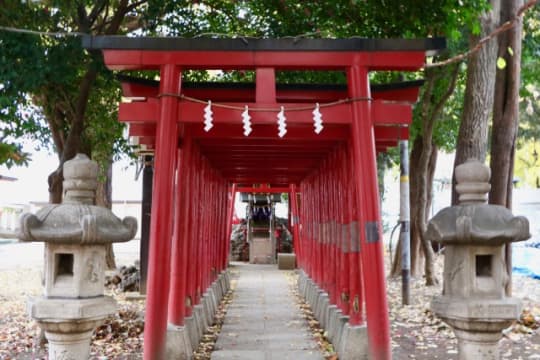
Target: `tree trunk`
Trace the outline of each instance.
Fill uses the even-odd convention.
[[[463,112],[457,142],[454,168],[470,158],[475,158],[484,163],[486,158],[488,134],[488,125],[493,105],[493,95],[495,80],[498,43],[496,39],[491,39],[480,50],[472,55],[468,60],[465,96]],[[500,0],[490,0],[492,10],[480,16],[481,34],[477,36],[471,36],[470,41],[471,47],[475,45],[479,39],[492,32],[499,24]],[[457,205],[457,195],[454,185],[452,191],[452,204]],[[453,176],[453,185],[455,184],[455,176]]]
[[[58,168],[50,174],[49,173],[48,179],[49,189],[48,187],[49,195],[49,203],[54,204],[59,204],[62,202],[63,194],[63,164],[62,162],[59,168]]]
[[[419,174],[417,178],[417,191],[415,201],[417,205],[414,213],[411,213],[411,227],[411,232],[414,227],[415,234],[422,247],[425,258],[425,267],[426,285],[433,285],[437,283],[433,273],[433,264],[434,256],[431,244],[424,236],[427,226],[427,221],[429,213],[427,208],[428,202],[428,189],[431,189],[430,182],[428,178],[430,172],[429,169],[430,161],[433,156],[433,151],[437,149],[432,143],[432,132],[428,131],[423,137],[423,142],[422,149],[418,163],[418,168]]]
[[[459,71],[459,67],[455,66],[450,73],[447,69],[426,69],[425,75],[426,81],[419,106],[422,125],[421,132],[414,141],[410,162],[410,207],[411,227],[410,231],[411,241],[411,276],[420,276],[422,269],[426,277],[426,285],[435,285],[438,281],[433,270],[434,252],[430,241],[424,236],[432,200],[432,186],[437,156],[437,146],[433,142],[433,133],[435,124],[443,109],[444,105],[455,89]],[[401,266],[396,257],[392,273],[397,275]],[[422,268],[422,260],[426,261]],[[399,257],[401,252],[397,251]]]
[[[428,220],[430,217],[430,212],[433,196],[432,190],[433,186],[433,181],[437,159],[438,153],[438,149],[436,145],[432,143],[427,165],[426,178],[426,182],[425,186],[426,190],[426,201],[424,209],[424,228],[421,236],[422,244],[425,256],[425,269],[426,285],[430,286],[438,283],[438,280],[434,271],[434,258],[435,256],[431,241],[424,236]]]
[[[498,174],[491,179],[491,190],[489,194],[489,203],[505,206],[510,209],[512,205],[513,170],[516,140],[519,120],[519,97],[520,75],[521,43],[522,22],[518,22],[515,27],[499,36],[499,57],[505,58],[507,66],[497,71],[494,97],[492,137],[490,167],[493,174]],[[513,19],[522,4],[521,0],[502,0],[501,11],[501,23]],[[508,49],[512,49],[513,55],[510,55]]]
[[[112,160],[109,160],[106,166],[107,166],[102,177],[98,182],[98,187],[96,193],[96,205],[112,209]],[[106,244],[106,265],[109,270],[113,270],[117,268],[116,267],[115,257],[112,244]]]
[[[419,201],[421,192],[420,187],[421,182],[418,178],[422,176],[419,171],[420,154],[423,150],[423,140],[422,136],[417,136],[411,153],[410,166],[410,208],[411,222],[410,226],[411,246],[411,276],[418,277],[424,274],[427,267],[432,268],[432,265],[425,264],[425,244],[423,234],[421,229],[424,225],[416,221],[416,219],[420,213],[419,206],[421,205]],[[438,148],[432,143],[428,164],[428,169],[426,175],[426,189],[427,197],[425,203],[425,209],[421,212],[425,214],[424,223],[428,220],[432,197],[432,186],[436,163]],[[398,242],[390,276],[397,276],[401,274],[401,250]],[[432,260],[433,255],[429,256]],[[430,244],[428,240],[426,244]]]
[[[513,172],[516,141],[519,119],[519,98],[522,26],[521,20],[514,27],[507,32],[500,35],[498,39],[499,45],[498,56],[506,60],[506,67],[497,71],[494,97],[492,139],[490,163],[491,173],[498,174],[491,179],[491,190],[489,194],[489,203],[504,206],[511,209],[512,205]],[[502,0],[501,9],[501,23],[511,20],[516,16],[518,10],[523,4],[523,0]],[[510,275],[512,270],[511,251],[511,246],[506,246],[506,259],[507,270]],[[507,295],[511,296],[512,288],[510,280],[506,289]],[[511,48],[512,54],[507,50]]]

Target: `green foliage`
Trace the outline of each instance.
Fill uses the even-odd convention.
[[[540,139],[540,124],[537,122],[540,117],[540,9],[537,5],[527,13],[524,19],[521,78],[522,81],[520,95],[521,99],[520,104],[520,127],[519,132],[520,136],[528,140]]]
[[[538,157],[540,153],[540,144],[537,143],[540,138],[540,124],[538,120],[540,117],[540,10],[537,5],[525,15],[523,25],[522,60],[520,98],[520,116],[514,174],[519,179],[518,186],[540,187],[540,161]]]
[[[515,157],[516,159],[515,164],[514,175],[518,180],[517,185],[521,187],[527,187],[540,188],[540,161],[539,157],[540,153],[540,146],[533,141],[523,138],[518,138],[518,148]]]
[[[0,25],[37,31],[101,34],[134,32],[142,35],[242,37],[248,42],[250,37],[296,37],[300,42],[303,37],[347,38],[352,37],[412,37],[447,36],[452,40],[450,48],[459,42],[464,33],[477,31],[477,15],[487,8],[487,1],[463,0],[458,3],[450,0],[399,1],[395,0],[374,1],[326,0],[320,1],[266,0],[256,1],[210,0],[190,1],[186,0],[127,2],[129,9],[121,7],[126,4],[115,0],[85,1],[52,0],[39,2],[8,0],[0,8]],[[26,136],[39,141],[42,146],[52,148],[61,153],[81,100],[80,88],[89,72],[97,70],[84,110],[84,128],[81,141],[81,149],[99,159],[110,159],[112,155],[129,152],[129,146],[121,137],[123,126],[116,121],[117,104],[120,97],[118,85],[111,73],[103,66],[100,55],[83,51],[77,36],[53,36],[18,33],[0,30],[0,120],[1,140],[6,152],[14,154],[20,140]],[[345,83],[344,72],[278,72],[278,81],[286,83]],[[237,81],[254,82],[253,71],[230,71],[214,74],[204,71],[190,71],[183,76],[190,81]],[[453,121],[443,121],[436,133],[440,134],[438,142],[450,144],[448,140]],[[384,82],[399,79],[400,74],[373,74],[373,82]],[[120,25],[117,29],[110,28],[113,17],[122,10]],[[455,111],[445,111],[445,118],[454,119]],[[406,78],[418,78],[422,74],[411,74]],[[144,75],[155,79],[156,73]]]
[[[28,153],[23,152],[20,145],[6,142],[2,141],[0,144],[0,164],[5,164],[9,168],[15,165],[23,165],[27,164],[30,158]]]
[[[16,148],[18,139],[27,138],[37,141],[42,147],[53,148],[61,156],[73,124],[79,116],[83,116],[84,127],[79,151],[90,153],[108,153],[110,158],[111,152],[126,151],[127,147],[121,136],[123,127],[117,122],[116,111],[119,95],[118,86],[111,73],[103,66],[100,54],[88,54],[82,49],[78,35],[53,35],[15,32],[7,30],[0,30],[0,103],[2,110],[0,114],[0,127],[4,137],[12,139]],[[13,0],[6,1],[0,9],[0,23],[9,27],[42,32],[65,33],[102,31],[106,22],[115,8],[100,9],[93,1],[80,2],[64,1],[23,2]],[[81,97],[81,85],[93,70],[97,75],[87,99]],[[92,19],[91,12],[95,10],[96,17]]]

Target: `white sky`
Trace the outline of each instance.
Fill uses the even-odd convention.
[[[0,206],[5,205],[25,205],[31,202],[48,202],[48,191],[47,176],[57,167],[58,163],[56,155],[50,154],[46,151],[36,152],[30,143],[24,146],[24,151],[32,153],[32,160],[27,167],[13,167],[10,169],[4,166],[0,166],[0,174],[4,176],[14,177],[19,180],[13,182],[7,181],[0,181]],[[129,164],[128,160],[116,162],[113,166],[113,201],[137,200],[141,201],[142,191],[142,176],[135,182],[136,167]],[[236,198],[235,210],[238,217],[245,217],[245,204],[240,201],[239,194]],[[285,204],[276,204],[276,212],[279,217],[287,218],[287,208]]]
[[[4,166],[0,166],[0,174],[4,176],[16,177],[19,180],[12,182],[4,181],[0,181],[0,204],[26,204],[32,201],[48,201],[48,191],[47,176],[57,167],[58,163],[56,156],[43,151],[39,152],[34,151],[32,146],[29,143],[24,150],[32,153],[32,160],[27,167],[13,167],[9,170]],[[134,180],[136,171],[134,164],[130,166],[128,161],[121,161],[113,165],[113,200],[141,200],[141,176],[137,182]]]

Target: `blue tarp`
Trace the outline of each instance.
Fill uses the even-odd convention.
[[[528,276],[536,279],[540,279],[540,248],[533,247],[529,246],[513,246],[512,251],[512,258],[513,274],[520,274]]]

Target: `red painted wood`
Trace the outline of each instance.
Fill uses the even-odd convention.
[[[348,205],[351,198],[354,198],[354,193],[350,191],[348,184],[349,174],[348,159],[349,157],[346,151],[346,146],[342,146],[338,151],[338,160],[340,166],[338,170],[339,182],[339,187],[340,191],[338,196],[338,200],[340,205],[340,220],[342,239],[340,257],[340,289],[338,304],[344,315],[349,315],[349,303],[348,299],[350,295],[349,262],[349,254],[344,250],[350,247],[349,235],[348,232],[351,219],[348,211],[349,207]]]
[[[243,134],[242,124],[215,124],[210,132],[205,132],[202,125],[194,124],[194,137],[198,139],[231,139],[248,141],[261,140],[277,140],[277,124],[256,125],[252,125],[252,132],[247,138]],[[313,143],[319,141],[339,141],[347,138],[350,133],[349,127],[345,126],[329,124],[324,124],[324,129],[321,133],[317,134],[313,131],[312,125],[302,125],[300,126],[289,124],[287,126],[287,133],[285,138],[280,142],[302,140],[309,140]],[[153,134],[150,127],[149,135]],[[143,131],[142,129],[136,131]]]
[[[348,98],[347,90],[331,90],[325,89],[321,90],[309,88],[289,89],[281,88],[276,88],[275,102],[282,103],[319,103],[323,104]],[[183,88],[183,94],[187,96],[199,99],[207,99],[216,102],[255,102],[255,88],[204,88]],[[372,91],[372,96],[374,100],[381,100],[416,103],[418,96],[419,87],[405,87],[407,88],[384,89]],[[121,81],[123,96],[129,98],[156,98],[159,93],[159,89],[157,85],[153,86],[132,81]]]
[[[289,125],[300,124],[313,125],[313,116],[314,104],[296,103],[255,103],[243,102],[241,103],[222,103],[222,105],[235,107],[233,109],[216,106],[212,106],[214,124],[235,124],[242,125],[242,113],[246,104],[250,110],[249,113],[252,125],[265,124],[276,124],[277,120],[277,115],[281,106],[284,106],[286,121]],[[121,103],[119,109],[119,120],[123,122],[135,123],[156,122],[156,116],[155,115],[158,104],[154,98],[151,98],[146,101],[139,101],[128,103]],[[179,100],[175,98],[178,103],[179,111],[182,117],[178,121],[203,124],[203,120],[204,108],[208,105],[205,103],[199,103],[186,100]],[[327,107],[321,109],[325,124],[346,124],[350,123],[350,103],[343,103]],[[276,137],[278,132],[276,127],[275,133]],[[307,107],[305,110],[294,110],[297,109],[303,109]],[[256,111],[260,109],[265,111]]]
[[[415,70],[424,64],[424,51],[355,52],[351,51],[162,51],[112,49],[103,51],[106,64],[113,69],[161,69],[161,88],[124,82],[124,95],[144,98],[146,100],[120,104],[119,120],[130,123],[130,133],[156,152],[156,176],[154,198],[150,269],[157,270],[149,280],[144,359],[162,359],[168,305],[170,322],[181,323],[183,315],[190,316],[193,305],[199,303],[201,294],[215,277],[217,267],[225,268],[227,263],[232,212],[231,201],[224,198],[230,182],[248,190],[253,183],[270,183],[296,193],[295,184],[300,184],[302,200],[296,212],[302,215],[302,228],[293,223],[294,241],[299,263],[310,277],[330,293],[331,300],[350,315],[350,325],[363,324],[362,313],[365,293],[370,359],[390,359],[389,330],[384,278],[375,155],[407,137],[412,115],[410,103],[416,100],[418,89],[396,89],[373,94],[373,101],[360,101],[321,108],[325,128],[320,135],[314,134],[312,109],[316,102],[324,103],[346,98],[370,98],[368,70]],[[255,88],[233,89],[185,89],[184,95],[240,107],[234,110],[214,106],[214,128],[209,132],[203,132],[203,110],[206,105],[168,96],[180,90],[177,66],[193,69],[256,70],[257,78]],[[276,88],[274,70],[328,70],[347,71],[349,89],[326,91]],[[174,191],[173,183],[176,147],[189,141],[177,129],[192,126],[192,152],[189,164],[179,163],[189,170],[178,178],[176,215],[172,218],[170,206]],[[357,222],[362,246],[361,254],[344,250],[342,239],[350,239],[350,228]],[[182,248],[186,257],[173,256],[171,297],[168,296],[171,225],[175,224],[175,250]],[[243,136],[241,113],[245,104],[250,106],[253,131],[248,139]],[[279,106],[285,106],[288,134],[278,140],[277,117]],[[365,236],[367,224],[375,224],[379,242]],[[182,281],[191,304],[186,304],[182,315]],[[190,190],[188,205],[182,193],[186,187]],[[307,104],[311,108],[301,111],[289,110]],[[252,111],[264,107],[273,107],[273,112]],[[181,221],[178,217],[183,211],[186,215]],[[342,294],[350,294],[347,300]]]
[[[270,193],[274,194],[279,193],[288,193],[290,192],[290,188],[284,187],[238,187],[235,191],[242,193]]]
[[[157,129],[157,142],[154,162],[155,166],[151,225],[150,234],[148,280],[144,340],[144,360],[158,360],[165,359],[165,347],[169,285],[170,277],[170,262],[172,227],[173,221],[171,200],[174,192],[174,175],[177,146],[177,112],[178,108],[172,98],[162,98],[160,106],[160,119]],[[179,93],[181,86],[179,68],[173,65],[164,65],[161,70],[162,81],[161,92],[172,92]]]
[[[254,127],[254,131],[248,138],[242,135],[240,125],[237,128],[225,125],[222,127],[213,128],[211,132],[204,132],[201,126],[194,124],[193,137],[197,139],[205,140],[209,139],[219,141],[241,140],[245,143],[250,142],[259,142],[268,140],[272,140],[277,144],[283,144],[282,140],[276,138],[276,125],[260,125]],[[347,139],[350,133],[350,126],[334,126],[328,125],[321,134],[316,134],[308,127],[293,127],[288,129],[287,137],[287,141],[310,140],[307,145],[314,145],[313,140],[317,141],[315,144],[321,141],[338,141]],[[409,128],[405,126],[400,126],[375,126],[374,130],[377,143],[390,140],[408,139],[409,135]],[[155,123],[131,123],[129,127],[129,136],[146,137],[154,139],[156,127]]]
[[[276,124],[276,119],[280,106],[284,106],[287,125],[304,124],[313,125],[313,108],[294,112],[295,108],[303,108],[307,104],[297,103],[293,104],[243,103],[224,103],[223,105],[236,107],[239,109],[231,109],[213,106],[213,124],[242,124],[242,113],[246,104],[252,110],[250,113],[252,125],[265,124]],[[374,124],[381,125],[411,124],[412,118],[412,112],[410,104],[377,100],[372,102],[372,118]],[[119,121],[134,123],[150,123],[155,122],[158,105],[158,101],[152,98],[147,100],[128,103],[121,103],[119,109]],[[340,104],[327,107],[321,109],[324,124],[351,124],[351,106],[361,101],[356,102]],[[177,120],[188,123],[198,123],[202,125],[205,104],[197,103],[184,100],[178,100],[179,112],[183,116]],[[272,109],[272,111],[256,111],[256,109]],[[277,135],[277,128],[275,134]]]
[[[184,306],[181,294],[184,280],[181,271],[181,259],[182,241],[179,227],[180,211],[182,207],[181,202],[181,195],[182,191],[180,185],[182,181],[181,177],[179,175],[181,171],[177,171],[176,176],[176,186],[174,199],[174,213],[173,215],[175,219],[171,249],[171,278],[168,305],[168,319],[169,323],[179,326],[184,325],[184,321],[183,310]],[[180,152],[177,156],[177,169],[180,169],[181,165],[181,158],[182,154]]]
[[[227,267],[229,253],[230,245],[230,240],[232,229],[232,223],[234,211],[234,207],[236,195],[237,192],[243,192],[237,189],[237,185],[233,183],[230,188],[228,204],[227,228],[226,237],[227,246],[223,255],[222,262],[223,260],[223,268]]]
[[[204,170],[201,153],[197,150],[196,163],[196,172],[198,175],[196,185],[196,192],[194,201],[196,209],[196,213],[192,220],[194,221],[194,235],[193,239],[199,239],[195,244],[195,254],[197,261],[197,265],[192,270],[195,276],[194,303],[196,305],[200,304],[202,290],[201,292],[202,269],[204,265],[203,252],[203,243],[200,239],[203,228],[203,208],[205,205],[203,202],[203,185],[205,187]]]
[[[194,145],[191,149],[191,154],[188,166],[189,170],[185,175],[188,179],[190,194],[189,202],[185,205],[187,214],[183,220],[184,228],[183,230],[189,240],[186,245],[187,263],[183,266],[186,270],[185,276],[186,280],[186,291],[185,312],[185,316],[189,317],[193,316],[193,307],[195,304],[195,290],[196,286],[195,282],[194,271],[197,265],[197,260],[195,257],[195,247],[194,228],[195,226],[194,221],[196,214],[196,208],[197,204],[195,204],[196,185],[198,176],[195,164],[197,147]]]
[[[336,52],[306,51],[285,52],[281,51],[243,51],[239,52],[233,51],[165,51],[104,49],[103,53],[106,66],[113,70],[129,70],[138,69],[145,70],[156,69],[165,64],[173,64],[192,69],[219,69],[223,70],[236,69],[250,70],[259,67],[271,67],[282,70],[297,70],[301,69],[324,70],[342,70],[352,65],[363,66],[371,70],[404,70],[411,71],[418,70],[424,63],[426,51],[355,52],[344,51]]]
[[[300,217],[297,198],[297,188],[296,184],[290,184],[289,189],[289,198],[290,210],[289,208],[290,216],[290,225],[293,235],[293,241],[292,245],[293,251],[296,255],[297,259],[297,264],[302,258],[302,250],[301,241],[299,237]]]
[[[412,109],[410,104],[406,103],[391,102],[383,100],[376,100],[371,103],[371,122],[375,125],[409,125],[412,121]],[[359,106],[358,102],[351,103],[351,106]],[[362,119],[361,121],[366,121]]]
[[[337,226],[337,218],[339,215],[339,209],[336,205],[337,189],[337,181],[336,177],[337,169],[337,152],[333,151],[327,161],[330,169],[329,173],[328,186],[329,199],[328,204],[328,217],[329,223],[328,230],[330,246],[329,278],[329,300],[331,304],[337,304],[337,274],[336,267],[338,263],[338,241],[340,234]]]
[[[354,163],[351,156],[352,152],[348,150],[346,169],[346,181],[348,192],[346,213],[348,231],[347,240],[348,238],[347,255],[348,259],[349,289],[348,297],[349,325],[354,326],[363,325],[364,321],[362,312],[361,279],[362,274],[358,249],[354,249],[358,246],[358,237],[361,237],[361,228],[359,218],[359,200],[357,196],[356,182],[358,182],[357,174],[354,168]]]
[[[276,102],[276,93],[275,70],[270,67],[260,67],[256,69],[256,95],[255,99],[256,103],[263,103],[272,104]]]
[[[368,327],[368,338],[370,357],[376,359],[391,359],[390,337],[386,293],[379,205],[376,164],[375,141],[373,135],[370,103],[354,103],[353,108],[352,133],[352,145],[354,165],[356,194],[359,211],[358,215],[362,248],[361,255],[364,272],[371,275],[364,277],[366,292],[366,308]],[[369,96],[368,68],[353,66],[347,71],[350,96]],[[376,224],[378,240],[366,239],[367,227],[371,224]]]
[[[231,235],[232,215],[230,219],[223,216],[222,219],[222,227],[220,233],[223,234],[223,244],[222,249],[220,253],[221,254],[219,259],[220,263],[220,272],[226,269],[228,264],[229,254]],[[222,190],[222,195],[223,207],[229,207],[229,183],[223,179]],[[233,202],[234,203],[234,199],[231,199]],[[234,206],[233,204],[233,210]],[[234,216],[234,210],[233,211]]]
[[[209,267],[209,234],[208,232],[212,225],[212,211],[215,205],[212,200],[212,195],[214,186],[211,172],[206,162],[203,162],[203,168],[204,174],[203,179],[205,184],[201,192],[201,214],[200,234],[202,266],[200,268],[201,277],[200,280],[200,287],[201,299],[208,285],[207,281],[209,274],[208,275]],[[206,206],[210,204],[214,206]]]
[[[190,239],[186,230],[189,219],[189,202],[190,186],[189,182],[190,164],[192,148],[192,143],[190,133],[185,133],[183,142],[179,157],[179,162],[177,174],[175,205],[175,223],[171,261],[171,289],[169,297],[169,312],[168,316],[169,322],[175,325],[180,326],[184,325],[186,309],[186,276],[188,260],[187,250]]]

